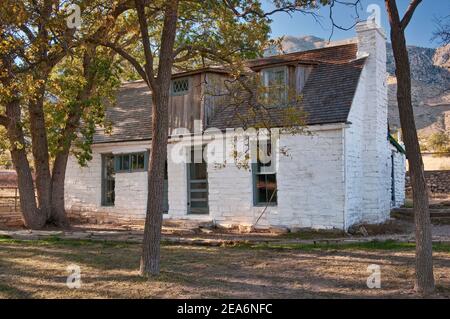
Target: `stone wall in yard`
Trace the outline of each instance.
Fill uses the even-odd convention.
[[[76,210],[71,210],[67,212],[71,224],[99,224],[124,225],[138,225],[143,226],[145,222],[145,219],[141,217],[136,217],[124,215],[120,215],[116,213],[97,211],[93,211],[89,209],[80,209]]]
[[[425,171],[425,175],[427,182],[428,187],[432,194],[450,194],[450,170],[444,170],[440,171]],[[407,173],[406,180],[406,191],[409,197],[412,195],[412,191],[410,181],[409,173]]]
[[[21,213],[16,211],[1,211],[0,209],[0,229],[3,228],[12,228],[21,227],[25,224],[23,222]]]

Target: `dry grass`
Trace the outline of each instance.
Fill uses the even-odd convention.
[[[28,242],[0,239],[0,298],[284,298],[345,298],[376,297],[418,297],[412,292],[414,255],[413,246],[398,244],[364,244],[340,246],[320,246],[315,248],[307,245],[283,247],[267,246],[213,247],[180,246],[164,245],[162,251],[162,273],[159,278],[150,280],[140,278],[137,271],[141,246],[134,244],[121,244],[80,241],[62,241],[56,240]],[[435,273],[439,292],[434,297],[450,297],[450,246],[440,245],[435,252]],[[371,290],[366,287],[367,267],[371,264],[380,264],[382,272],[382,289]],[[82,272],[82,287],[78,289],[68,289],[65,284],[67,275],[66,268],[70,264],[80,265]]]

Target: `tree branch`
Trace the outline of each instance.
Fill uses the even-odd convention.
[[[406,12],[402,20],[401,21],[401,29],[404,30],[405,30],[409,23],[415,11],[418,6],[422,1],[423,0],[412,0],[409,6],[408,7]]]
[[[147,77],[147,81],[154,90],[156,84],[154,79],[153,62],[153,55],[151,51],[150,38],[149,38],[147,21],[145,13],[145,6],[143,0],[135,0],[135,5],[138,17],[144,50],[144,53],[146,62],[144,66]]]
[[[242,18],[244,19],[251,15],[256,16],[260,18],[267,18],[277,13],[282,12],[286,13],[290,15],[294,12],[300,12],[309,14],[313,13],[305,9],[305,8],[314,6],[316,2],[312,0],[299,4],[298,1],[291,2],[287,2],[272,10],[267,12],[264,12],[256,10],[250,5],[246,8],[242,9],[241,13],[237,8],[235,4],[230,0],[222,0],[223,4],[232,11],[237,18]]]
[[[357,21],[355,22],[351,25],[347,27],[337,24],[335,20],[334,19],[334,12],[333,10],[336,4],[344,5],[345,6],[350,7],[354,7],[356,18],[359,19],[358,6],[362,6],[360,0],[349,1],[351,2],[336,0],[332,0],[329,5],[329,18],[331,22],[332,26],[331,32],[329,38],[330,42],[334,34],[335,29],[346,31],[350,30],[354,28],[358,22]]]
[[[110,48],[116,52],[118,54],[129,62],[135,69],[142,78],[145,81],[149,84],[150,84],[145,71],[140,64],[135,58],[120,47],[112,43],[108,42],[103,43],[99,42],[98,43],[98,44]]]
[[[390,24],[391,28],[401,29],[401,23],[398,11],[397,5],[395,0],[385,0],[385,3],[388,14]]]

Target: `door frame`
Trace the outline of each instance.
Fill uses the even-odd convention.
[[[187,190],[187,215],[209,215],[209,188],[208,167],[207,162],[203,163],[206,165],[206,179],[197,179],[191,180],[190,171],[190,165],[195,164],[200,164],[198,163],[192,163],[193,160],[192,155],[192,150],[197,147],[201,146],[202,150],[202,155],[207,144],[192,146],[188,148],[191,153],[191,163],[186,163]],[[191,201],[192,203],[191,192],[201,192],[206,193],[206,212],[202,213],[192,212]],[[200,189],[193,191],[191,188],[191,183],[206,183],[206,189]],[[202,157],[202,161],[204,161],[203,156]],[[205,201],[200,201],[196,200],[199,202],[203,202]]]

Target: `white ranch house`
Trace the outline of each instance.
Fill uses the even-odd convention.
[[[307,113],[307,125],[312,135],[297,135],[281,134],[278,145],[289,150],[289,156],[278,155],[276,170],[267,172],[253,165],[251,170],[237,168],[229,151],[224,153],[228,163],[222,168],[213,162],[189,163],[175,160],[169,156],[166,169],[164,218],[210,221],[223,225],[253,225],[266,208],[258,226],[308,227],[320,229],[334,228],[346,230],[355,223],[380,223],[389,218],[391,208],[400,206],[404,202],[405,158],[403,148],[388,135],[386,68],[386,38],[383,30],[371,23],[358,23],[357,37],[343,44],[309,51],[299,52],[248,61],[248,67],[255,72],[261,72],[263,78],[277,77],[303,96],[300,107]],[[107,222],[111,220],[144,220],[146,211],[147,191],[147,161],[151,143],[151,94],[144,82],[124,83],[118,94],[116,105],[108,109],[107,116],[114,126],[111,135],[99,129],[94,137],[93,158],[87,167],[80,167],[74,157],[69,158],[65,189],[67,210],[72,214]],[[200,121],[202,130],[214,127],[222,131],[239,126],[239,122],[229,111],[220,109],[212,99],[201,98],[207,84],[227,77],[226,71],[218,67],[174,74],[170,107],[170,128],[185,127],[192,131],[195,120]],[[189,156],[193,147],[174,134],[169,139],[168,153]],[[216,141],[206,140],[193,143],[198,147],[211,148]],[[277,117],[278,109],[273,109],[273,117]]]

